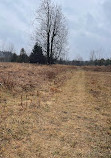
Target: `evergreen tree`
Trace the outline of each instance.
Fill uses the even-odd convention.
[[[17,62],[18,61],[18,57],[16,53],[13,53],[11,58],[11,62]]]
[[[23,63],[24,62],[25,63],[29,62],[29,57],[28,57],[24,48],[22,48],[20,52],[19,59],[18,57],[18,62]]]
[[[29,58],[30,62],[30,63],[34,63],[45,64],[46,63],[46,59],[44,55],[43,54],[42,48],[38,45],[38,44],[37,42],[34,46],[34,47],[31,54]]]

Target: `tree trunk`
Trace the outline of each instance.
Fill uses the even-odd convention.
[[[47,36],[47,63],[50,64],[50,49],[49,46],[50,48],[49,36],[50,38],[49,33],[48,31]]]

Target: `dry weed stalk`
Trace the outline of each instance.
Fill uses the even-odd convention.
[[[41,92],[37,91],[37,97],[38,103],[38,107],[40,107],[41,102],[40,93]]]
[[[21,94],[21,105],[23,108],[23,96]]]
[[[32,104],[32,99],[30,99],[30,107]]]
[[[5,76],[3,76],[1,77],[2,81],[2,85],[6,88],[10,90],[14,89],[15,85],[13,78],[10,78],[12,77],[8,75],[8,76],[3,77]]]
[[[26,109],[28,105],[27,99],[28,101],[28,95],[26,95]]]

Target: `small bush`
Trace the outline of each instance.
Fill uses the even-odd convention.
[[[48,79],[52,79],[56,78],[57,74],[56,72],[47,71],[46,74],[46,75]]]
[[[2,85],[9,90],[10,90],[14,89],[15,85],[15,83],[13,79],[11,79],[13,78],[8,75],[7,77],[5,76],[4,78],[3,75],[1,79],[2,81]]]

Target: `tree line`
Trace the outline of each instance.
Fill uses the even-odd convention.
[[[28,63],[46,64],[47,64],[47,58],[43,53],[43,51],[41,47],[36,43],[32,51],[32,52],[29,56],[27,55],[25,50],[24,49],[24,48],[21,49],[20,54],[20,55],[15,54],[17,53],[12,54],[11,59],[10,61],[13,62]],[[53,60],[53,64],[57,63],[58,64],[70,65],[81,66],[89,65],[92,66],[90,65],[95,66],[104,66],[102,65],[106,66],[111,65],[111,59],[104,59],[104,58],[92,60],[87,61],[79,60],[71,60],[73,61],[68,60],[64,60],[61,58],[57,60]]]
[[[81,61],[75,60],[71,61],[70,65],[71,63],[71,65],[84,66],[106,66],[111,65],[111,59],[106,59],[102,58],[100,59],[96,59],[92,61],[93,60],[85,61]]]
[[[16,53],[12,53],[9,51],[0,51],[0,61],[5,62],[11,62],[28,63],[45,64],[47,64],[47,57],[48,56],[44,55],[42,47],[37,43],[35,43],[35,44],[30,55],[27,55],[27,54],[24,48],[23,47],[20,51],[20,53],[18,56]],[[105,65],[106,66],[111,65],[111,58],[109,59],[100,58],[100,59],[93,58],[89,58],[91,59],[87,61],[83,61],[82,58],[70,61],[71,60],[65,60],[61,58],[56,60],[53,59],[52,65],[53,64],[57,64],[55,63],[60,64],[69,65],[84,66],[84,65],[101,66]]]
[[[46,64],[47,63],[47,59],[45,55],[43,53],[42,47],[38,45],[38,44],[37,42],[34,46],[34,47],[30,55],[28,56],[24,48],[21,49],[20,54],[21,55],[18,55],[15,53],[12,54],[11,59],[10,61],[13,62],[28,63],[33,63],[42,64]]]

